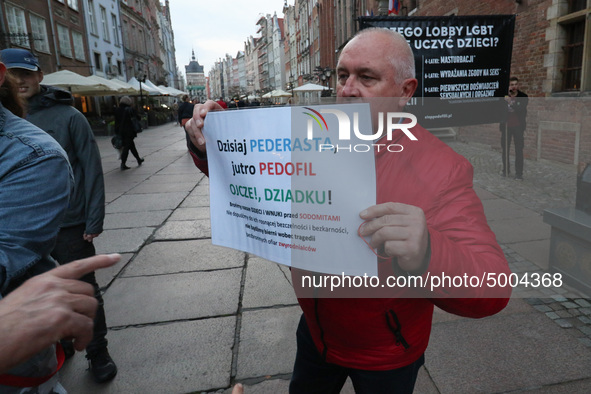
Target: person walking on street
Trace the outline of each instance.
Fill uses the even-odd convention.
[[[179,106],[178,111],[178,117],[180,124],[182,128],[188,120],[192,117],[193,113],[194,104],[190,102],[190,99],[188,95],[183,95],[182,98],[182,102]]]
[[[135,145],[134,140],[136,138],[139,131],[139,121],[135,112],[132,106],[132,99],[128,96],[123,96],[120,100],[119,106],[115,112],[115,133],[121,137],[122,141],[121,163],[120,167],[122,171],[130,168],[126,164],[130,150],[140,167],[144,161],[140,156]]]
[[[524,134],[526,127],[526,123],[528,99],[528,95],[519,90],[519,81],[517,77],[511,77],[510,80],[508,95],[504,97],[507,104],[507,116],[506,123],[500,123],[503,168],[500,176],[506,177],[510,175],[510,170],[509,155],[511,143],[511,139],[513,139],[515,148],[515,180],[523,180],[523,166],[524,160],[523,156],[524,142]]]
[[[179,106],[178,101],[175,100],[174,104],[172,106],[173,117],[175,122],[175,124],[180,124],[178,117],[178,110]]]
[[[71,93],[49,86],[41,85],[43,73],[35,56],[27,50],[12,48],[0,51],[1,58],[17,81],[20,97],[27,101],[27,120],[46,132],[58,142],[66,153],[74,175],[74,191],[57,236],[57,241],[51,254],[61,265],[96,255],[93,240],[102,233],[105,213],[105,191],[100,153],[91,128],[84,115],[72,106],[73,99]],[[91,371],[97,382],[103,382],[113,379],[117,373],[117,368],[108,351],[106,338],[107,330],[103,301],[94,273],[90,272],[80,279],[94,286],[98,307],[94,323],[94,337],[86,349]],[[71,356],[74,352],[70,342],[64,342],[65,348]]]

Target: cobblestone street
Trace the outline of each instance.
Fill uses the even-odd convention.
[[[574,206],[576,189],[576,168],[572,165],[546,162],[542,160],[538,161],[525,159],[524,168],[524,181],[517,181],[510,177],[505,178],[500,176],[502,165],[501,153],[484,146],[457,142],[452,142],[448,144],[456,151],[468,159],[474,167],[474,184],[500,197],[542,214],[544,209]],[[511,165],[515,158],[511,155]]]
[[[525,160],[523,181],[518,181],[510,177],[501,177],[500,173],[502,168],[500,152],[482,146],[457,142],[449,142],[450,146],[469,160],[474,167],[474,184],[493,194],[541,214],[545,209],[571,207],[575,205],[576,183],[576,167],[543,161]],[[514,289],[514,296],[525,298],[529,304],[552,320],[560,327],[570,331],[586,346],[591,347],[591,300],[584,295],[566,288],[545,288],[533,290],[521,286]],[[544,272],[540,267],[524,258],[509,246],[502,245],[504,251],[513,272],[520,275],[535,273],[543,274]],[[512,163],[515,157],[511,157]]]

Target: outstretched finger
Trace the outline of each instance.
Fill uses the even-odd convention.
[[[239,383],[235,385],[232,391],[232,394],[242,394],[244,393],[244,389],[242,384],[240,383]]]
[[[58,267],[49,272],[48,273],[57,277],[65,279],[77,279],[85,275],[98,269],[110,267],[117,263],[121,257],[119,254],[111,254],[109,255],[98,255],[81,260],[74,261],[70,263]]]

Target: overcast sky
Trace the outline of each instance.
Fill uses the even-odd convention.
[[[174,34],[177,65],[184,76],[185,67],[191,60],[191,52],[194,48],[197,61],[203,66],[206,76],[216,61],[221,58],[227,53],[235,57],[237,52],[244,49],[244,43],[249,36],[257,37],[258,26],[255,24],[262,15],[277,13],[278,18],[283,18],[283,10],[284,0],[241,0],[237,1],[219,0],[170,0],[171,17]],[[294,0],[288,0],[288,4],[292,5]]]

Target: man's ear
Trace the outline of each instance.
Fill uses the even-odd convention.
[[[3,85],[5,78],[5,77],[7,70],[6,66],[2,63],[0,63],[0,86]]]
[[[401,95],[399,101],[400,108],[404,108],[407,103],[413,96],[418,86],[418,81],[414,78],[410,78],[412,79],[407,79],[403,82],[401,90]]]
[[[38,78],[40,84],[43,81],[44,75],[42,71],[40,70],[38,70],[37,72],[38,74]]]

